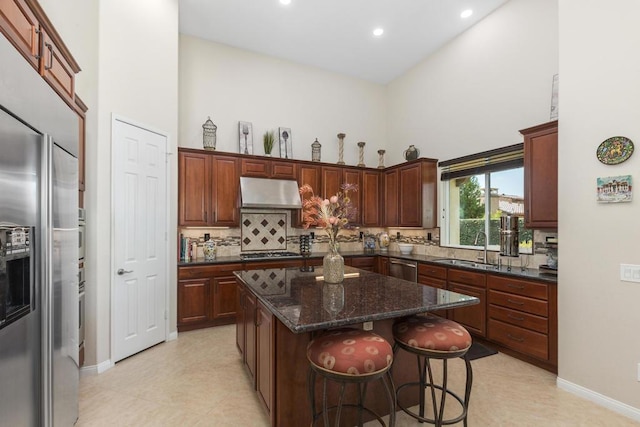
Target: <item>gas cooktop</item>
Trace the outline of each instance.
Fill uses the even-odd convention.
[[[292,252],[258,252],[256,253],[245,253],[240,255],[242,259],[253,259],[251,260],[260,259],[266,259],[285,258],[298,257],[302,255]]]

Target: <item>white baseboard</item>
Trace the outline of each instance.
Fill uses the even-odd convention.
[[[172,341],[178,339],[178,333],[179,332],[175,331],[169,334],[167,341]]]
[[[557,377],[556,383],[558,388],[562,389],[578,396],[586,399],[606,408],[630,418],[636,421],[640,421],[640,409],[636,408],[603,395],[586,388]]]
[[[103,373],[115,365],[108,360],[96,365],[86,365],[80,368],[80,375],[84,376],[85,375],[95,375]]]

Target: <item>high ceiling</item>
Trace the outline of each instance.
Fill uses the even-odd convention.
[[[410,68],[509,0],[292,0],[289,5],[282,5],[279,0],[179,0],[180,14],[180,32],[186,34],[247,50],[304,64],[379,83],[387,83],[406,72]],[[376,38],[372,33],[376,27],[384,28],[384,33]],[[469,8],[474,12],[469,18],[461,18],[461,13]]]

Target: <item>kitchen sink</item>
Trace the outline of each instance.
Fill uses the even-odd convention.
[[[486,264],[479,262],[466,260],[454,259],[446,258],[448,259],[437,259],[433,262],[441,263],[454,266],[458,265],[464,267],[468,267],[482,269],[494,269],[492,268],[498,269],[498,266],[490,264]]]

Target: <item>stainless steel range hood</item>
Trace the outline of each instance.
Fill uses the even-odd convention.
[[[292,180],[268,179],[244,177],[240,177],[240,187],[242,203],[242,208],[268,208],[291,209],[301,208],[301,199],[298,190],[297,182]]]

